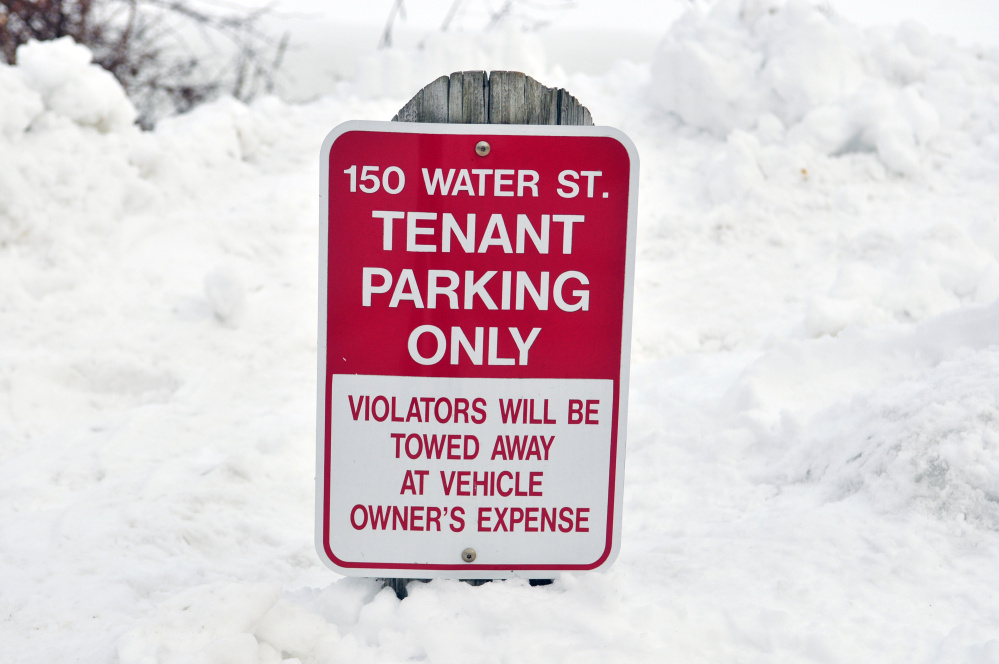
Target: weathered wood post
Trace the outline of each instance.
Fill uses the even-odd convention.
[[[440,77],[423,88],[392,117],[393,122],[469,124],[509,124],[593,126],[591,112],[565,89],[547,87],[524,73],[512,71],[463,71]],[[385,578],[383,582],[394,590],[400,599],[407,597],[406,584],[413,579]],[[473,585],[480,585],[487,581],[474,579],[465,581]],[[532,580],[532,585],[541,585],[545,580]]]
[[[400,122],[425,122],[463,124],[507,124],[592,126],[593,122],[590,113],[577,99],[564,89],[549,88],[521,72],[501,71],[465,71],[438,78],[426,86],[404,105],[392,120]]]

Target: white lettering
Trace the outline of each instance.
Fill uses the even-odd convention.
[[[372,218],[381,218],[383,221],[383,250],[388,251],[392,249],[392,241],[393,221],[396,219],[401,219],[405,217],[405,213],[398,211],[382,211],[376,210],[372,212]]]
[[[549,249],[550,215],[541,215],[541,229],[540,234],[536,231],[528,216],[524,214],[518,214],[517,218],[516,239],[516,253],[520,254],[525,253],[525,240],[527,235],[531,236],[533,244],[540,254],[547,254]]]
[[[439,186],[442,195],[447,195],[455,172],[454,168],[449,170],[446,181],[445,182],[441,168],[436,169],[432,178],[429,176],[428,169],[423,168],[422,171],[427,194],[434,195]]]
[[[423,220],[429,221],[437,218],[437,213],[409,212],[407,216],[407,251],[416,252],[436,252],[436,245],[425,245],[417,243],[417,235],[433,235],[435,229],[417,226],[417,222]]]
[[[565,191],[560,187],[556,189],[557,193],[564,198],[573,198],[579,194],[579,186],[575,181],[578,177],[577,171],[569,170],[565,170],[560,173],[558,177],[558,183],[566,187]]]
[[[588,285],[588,280],[585,275],[577,271],[567,271],[559,276],[555,282],[553,290],[553,298],[557,306],[563,311],[570,312],[581,310],[588,311],[589,290],[576,290],[572,291],[572,295],[579,298],[575,304],[569,304],[565,302],[562,292],[565,282],[569,279],[576,279],[583,285]]]
[[[515,362],[513,358],[498,357],[498,333],[499,329],[496,327],[489,327],[489,354],[488,365],[513,365]]]
[[[473,271],[465,271],[465,287],[464,308],[468,310],[472,309],[475,295],[478,295],[487,308],[491,310],[496,310],[497,308],[494,301],[485,289],[485,285],[496,273],[496,271],[489,271],[484,274],[477,283],[474,279],[474,275]]]
[[[464,348],[466,353],[474,365],[482,365],[484,331],[482,327],[475,327],[475,342],[472,346],[460,327],[452,327],[451,332],[451,351],[450,362],[453,366],[459,364],[460,352],[460,348]]]
[[[516,304],[516,311],[524,310],[525,296],[525,292],[529,291],[534,302],[538,310],[543,311],[548,310],[549,272],[545,271],[541,273],[541,278],[539,288],[535,288],[526,272],[518,270],[517,275]]]
[[[453,234],[462,248],[467,253],[474,253],[475,229],[475,214],[471,213],[467,214],[466,231],[463,233],[459,227],[453,215],[449,213],[443,213],[442,242],[442,252],[450,252],[451,248],[451,235]]]
[[[408,268],[401,271],[399,280],[397,282],[390,301],[389,308],[396,308],[401,301],[413,301],[415,308],[424,308],[424,306],[420,292],[415,280],[413,270]],[[407,285],[409,288],[408,292],[406,289]]]
[[[515,194],[512,190],[508,191],[502,188],[506,185],[513,185],[513,178],[505,179],[504,176],[508,175],[512,176],[515,172],[514,170],[504,169],[496,169],[494,172],[494,196],[499,197],[511,197]]]
[[[491,216],[479,246],[478,253],[485,253],[489,246],[498,246],[502,247],[505,253],[513,253],[513,249],[506,228],[502,215],[496,213]]]
[[[518,177],[517,190],[517,196],[522,197],[526,188],[532,189],[532,197],[538,197],[538,191],[537,184],[539,180],[539,175],[536,171],[530,170],[519,170],[517,173]]]
[[[460,279],[456,272],[448,270],[428,270],[427,299],[427,308],[432,309],[436,308],[436,299],[438,295],[442,295],[448,298],[450,309],[458,309],[458,297],[455,291],[459,284]],[[438,280],[445,277],[449,282],[448,286],[442,287],[438,285]]]
[[[587,197],[591,199],[594,195],[594,181],[595,177],[602,176],[602,171],[581,171],[580,174],[587,178]]]
[[[526,341],[522,338],[518,328],[512,327],[509,330],[519,350],[519,355],[518,364],[525,367],[528,363],[528,352],[541,331],[541,328],[533,328]]]
[[[408,343],[408,350],[413,360],[422,365],[426,366],[435,364],[441,360],[446,351],[446,339],[444,333],[438,328],[432,325],[423,325],[414,329],[409,338]],[[430,333],[436,338],[437,346],[435,353],[430,358],[422,356],[418,349],[418,343],[421,336],[426,333]]]
[[[393,279],[392,275],[387,269],[374,267],[364,267],[362,270],[362,306],[371,306],[371,297],[373,293],[385,293],[390,289]],[[373,286],[373,276],[379,276],[383,280],[381,286]]]
[[[571,254],[572,246],[572,223],[581,223],[585,221],[584,215],[553,215],[552,220],[557,223],[564,223],[563,240],[563,254]]]

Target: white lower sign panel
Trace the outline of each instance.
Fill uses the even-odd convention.
[[[329,397],[331,418],[329,512],[328,550],[339,566],[402,566],[467,568],[470,577],[494,575],[495,567],[523,567],[542,562],[545,567],[591,567],[607,556],[613,528],[607,512],[611,456],[612,381],[593,380],[438,378],[334,375]],[[466,563],[461,554],[474,550],[474,560]]]

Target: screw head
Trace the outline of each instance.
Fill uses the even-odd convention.
[[[475,145],[475,150],[478,155],[483,157],[489,154],[491,148],[488,142],[484,141],[480,141]]]
[[[467,548],[461,552],[461,556],[462,560],[467,563],[473,562],[476,558],[476,551],[471,548]]]

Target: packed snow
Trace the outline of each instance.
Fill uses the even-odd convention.
[[[467,48],[468,36],[440,37],[421,52],[389,51],[363,60],[360,79],[310,103],[219,100],[142,132],[127,97],[83,47],[66,40],[24,45],[17,66],[0,68],[0,661],[159,664],[379,662],[812,662],[999,663],[999,168],[999,49],[962,46],[915,23],[866,29],[805,0],[727,0],[693,5],[665,34],[652,62],[619,61],[604,75],[573,73],[547,60],[532,36],[508,32],[483,43],[474,67],[512,57],[547,85],[565,86],[589,107],[597,123],[619,127],[636,142],[642,162],[629,428],[621,554],[605,573],[564,573],[548,587],[511,579],[475,587],[452,579],[412,584],[404,601],[373,579],[340,577],[322,566],[313,545],[319,147],[327,132],[348,119],[387,120],[428,79],[464,66],[447,54]]]

